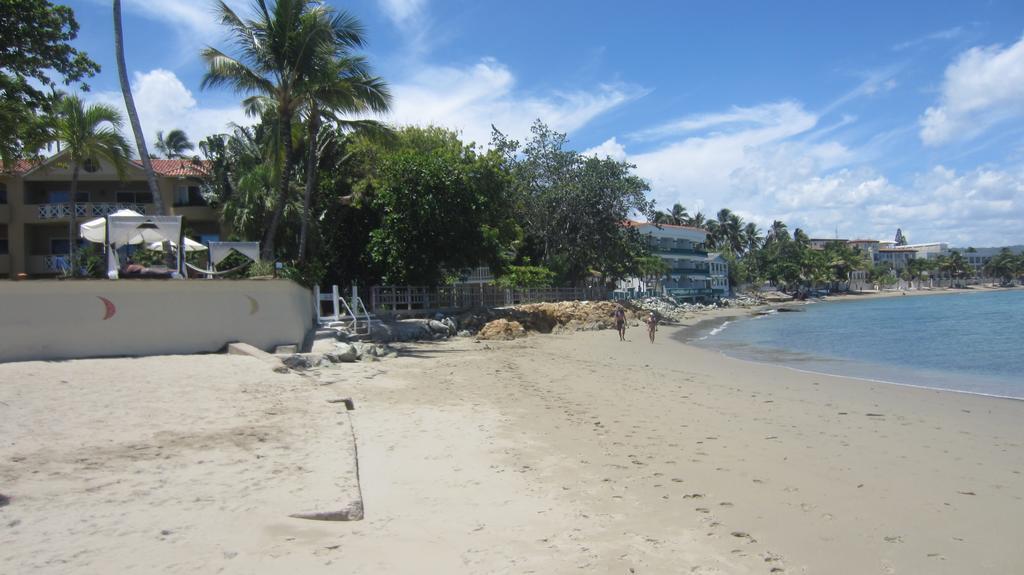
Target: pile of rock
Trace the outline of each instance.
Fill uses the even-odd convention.
[[[509,321],[505,319],[496,319],[484,325],[476,336],[482,340],[510,340],[526,336],[526,331],[520,323],[516,321]]]
[[[326,367],[336,363],[351,363],[359,361],[376,361],[382,358],[397,357],[399,351],[388,345],[363,342],[356,342],[350,343],[340,342],[335,345],[335,349],[324,353],[295,353],[281,357],[282,364],[292,370],[300,371],[320,367]]]

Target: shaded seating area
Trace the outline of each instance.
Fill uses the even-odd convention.
[[[121,210],[110,215],[81,224],[80,229],[81,236],[90,242],[102,244],[106,253],[108,279],[131,278],[185,279],[185,250],[176,249],[175,268],[149,268],[128,262],[119,261],[118,248],[123,246],[145,244],[159,244],[170,241],[173,246],[188,245],[185,238],[183,220],[181,216],[145,216],[129,210]],[[196,245],[202,245],[188,240]]]

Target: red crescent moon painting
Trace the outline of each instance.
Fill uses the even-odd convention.
[[[114,316],[117,310],[115,305],[110,300],[106,298],[101,296],[96,296],[105,304],[105,316],[101,319],[107,320]]]

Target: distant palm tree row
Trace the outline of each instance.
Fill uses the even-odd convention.
[[[766,236],[762,236],[762,232],[754,222],[744,222],[740,216],[727,208],[720,209],[713,219],[708,219],[699,211],[691,215],[682,204],[676,203],[669,211],[656,211],[653,220],[655,224],[688,226],[705,229],[708,233],[706,244],[709,249],[727,251],[736,257],[756,251],[769,239],[789,236],[786,224],[776,220]],[[794,236],[799,240],[809,240],[802,230],[797,229]]]

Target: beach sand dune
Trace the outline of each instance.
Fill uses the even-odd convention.
[[[194,572],[503,573],[1016,573],[1024,571],[1019,521],[1024,514],[1023,402],[894,386],[814,374],[732,360],[673,341],[667,327],[652,346],[639,328],[623,344],[611,330],[487,343],[466,338],[409,346],[398,359],[368,364],[345,364],[299,376],[273,374],[255,359],[204,356],[223,377],[204,381],[195,373],[146,386],[145,391],[108,374],[134,365],[186,373],[195,357],[0,365],[1,492],[13,498],[0,512],[0,572]],[[344,441],[347,419],[323,398],[352,395],[366,518],[358,522],[315,522],[289,518],[297,498],[324,496],[323,477],[347,471],[328,467]]]

